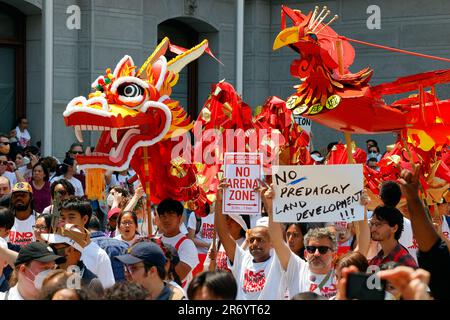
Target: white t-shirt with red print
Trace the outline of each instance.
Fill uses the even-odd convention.
[[[271,252],[271,257],[267,260],[263,262],[257,263],[253,261],[253,257],[248,251],[244,251],[240,246],[236,245],[234,260],[231,270],[236,280],[238,287],[237,300],[282,300],[286,289],[286,286],[282,269],[278,258],[273,250]]]
[[[204,242],[209,245],[212,243],[214,232],[214,212],[204,217],[201,218],[201,226],[199,232],[195,236],[195,238]],[[191,213],[189,217],[188,224],[188,228],[191,229],[196,230],[197,219],[196,218],[195,213]],[[208,250],[208,247],[197,247],[199,254],[207,254]]]
[[[222,243],[220,243],[220,246],[218,251],[217,252],[215,260],[216,260],[216,270],[223,270],[231,272],[231,264],[226,254],[226,252],[224,248]],[[204,262],[204,271],[208,270],[211,262],[209,256],[207,256]],[[244,239],[243,237],[236,240],[235,240],[237,245],[242,247],[242,245],[245,241],[245,237]]]
[[[33,228],[35,224],[36,216],[36,212],[35,211],[25,220],[20,220],[16,218],[13,226],[10,231],[9,236],[9,242],[16,245],[23,246],[36,241]]]
[[[289,294],[289,298],[291,298],[298,293],[307,292],[313,292],[330,299],[336,295],[337,289],[334,270],[331,270],[329,274],[317,274],[312,272],[309,267],[308,263],[296,255],[292,253],[289,260],[288,267],[286,271],[286,283],[288,284]]]
[[[193,277],[192,274],[192,270],[197,266],[199,262],[197,250],[193,241],[187,238],[185,234],[181,233],[173,237],[167,237],[163,235],[160,238],[163,244],[170,245],[177,249],[179,257],[181,262],[185,263],[191,267],[191,270],[187,276],[183,279],[180,280],[183,282],[183,288],[187,289],[188,286]],[[186,238],[187,239],[182,240],[182,238]]]

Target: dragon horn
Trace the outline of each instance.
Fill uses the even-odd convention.
[[[165,54],[169,46],[170,42],[169,43],[169,38],[165,37],[150,56],[145,62],[139,70],[137,74],[138,78],[142,75],[141,79],[142,78],[146,79],[147,77],[146,71],[148,67],[153,65],[159,58],[160,57]]]
[[[282,47],[299,41],[299,37],[298,35],[299,33],[298,26],[292,26],[294,27],[287,28],[280,32],[277,36],[274,42],[273,46],[273,50],[276,50]]]
[[[186,51],[174,58],[170,60],[167,64],[167,70],[174,73],[174,74],[178,74],[186,65],[195,60],[199,58],[208,48],[208,40],[203,40],[200,44]]]
[[[309,28],[311,28],[313,23],[314,23],[315,18],[319,8],[319,6],[315,6],[315,8],[312,16],[309,22]]]
[[[312,29],[313,32],[323,21],[331,12],[329,9],[322,18],[321,16],[321,18],[318,22]]]

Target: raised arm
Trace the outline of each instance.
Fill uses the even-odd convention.
[[[419,250],[423,252],[428,252],[440,237],[435,230],[429,216],[427,215],[422,202],[418,194],[419,182],[420,166],[416,164],[413,164],[413,173],[406,169],[402,170],[399,182],[403,193],[407,200],[407,204],[414,236],[418,244]]]
[[[139,187],[137,187],[134,194],[130,200],[127,204],[124,210],[125,211],[134,211],[134,209],[137,203],[142,196],[143,198],[144,192],[144,190],[142,186],[140,184]],[[116,205],[119,205],[121,201],[121,197],[120,200],[118,204]],[[119,198],[118,199],[119,201]]]
[[[283,239],[282,225],[279,223],[273,221],[273,199],[275,195],[273,188],[269,187],[266,191],[261,192],[262,196],[262,200],[267,211],[269,218],[269,232],[273,248],[274,248],[283,269],[287,271],[289,260],[292,254],[293,254],[286,243]]]
[[[361,204],[364,205],[364,219],[360,221],[355,221],[355,227],[357,244],[354,251],[360,252],[362,254],[367,257],[370,245],[370,228],[368,222],[367,211],[369,200],[367,194],[363,192],[363,196],[361,199]]]
[[[236,246],[236,242],[232,237],[228,229],[226,224],[226,220],[222,212],[223,193],[223,189],[227,187],[227,185],[223,179],[218,187],[216,204],[215,205],[215,213],[214,222],[216,230],[220,240],[223,245],[228,258],[231,262],[235,262],[234,261]]]

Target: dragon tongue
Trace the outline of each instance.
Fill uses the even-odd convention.
[[[75,128],[75,135],[77,139],[80,143],[83,143],[83,138],[81,130],[79,126],[78,126],[76,127]]]
[[[110,133],[111,138],[114,143],[117,143],[117,133],[118,129],[116,128],[111,128]]]

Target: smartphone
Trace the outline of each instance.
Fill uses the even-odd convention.
[[[347,279],[346,294],[348,299],[369,300],[384,300],[385,298],[386,280],[382,280],[377,277],[376,274],[354,273],[349,273]]]

